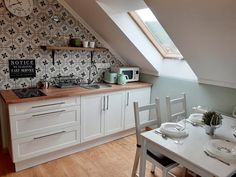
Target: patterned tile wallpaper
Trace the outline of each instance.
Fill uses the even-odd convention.
[[[89,76],[90,56],[90,52],[80,51],[57,51],[55,57],[55,65],[52,65],[51,52],[40,49],[39,45],[61,45],[67,42],[69,37],[74,37],[82,39],[80,40],[96,41],[96,46],[100,47],[104,46],[96,39],[96,37],[92,34],[61,5],[55,0],[35,0],[33,12],[28,17],[17,17],[8,12],[4,4],[4,0],[0,0],[0,89],[11,89],[35,86],[40,79],[46,79],[50,80],[54,77],[59,76],[67,76],[82,77],[85,82],[87,81]],[[10,79],[9,73],[8,60],[11,59],[35,59],[36,63],[36,78]],[[98,63],[108,63],[112,66],[118,66],[122,65],[120,61],[113,56],[108,50],[107,52],[94,53],[94,60]],[[92,71],[92,76],[98,81],[100,81],[103,73],[106,69],[98,68],[98,72]],[[56,22],[52,20],[51,16],[57,16],[61,18],[60,22]]]

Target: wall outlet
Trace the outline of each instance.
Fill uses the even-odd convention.
[[[103,69],[107,68],[110,68],[110,63],[96,63],[96,67],[99,68],[105,68]]]

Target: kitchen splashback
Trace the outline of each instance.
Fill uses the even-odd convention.
[[[68,75],[78,77],[82,77],[84,81],[88,80],[89,76],[90,56],[90,52],[82,51],[57,51],[55,55],[55,65],[52,65],[51,52],[42,50],[39,46],[44,45],[59,45],[68,39],[69,36],[79,38],[82,40],[95,41],[98,47],[104,46],[97,40],[95,36],[78,21],[59,3],[55,0],[35,0],[33,12],[28,17],[17,17],[8,12],[4,4],[3,0],[0,0],[0,89],[11,89],[35,86],[40,79],[46,79],[50,80],[53,77]],[[28,78],[10,79],[8,61],[11,59],[35,59],[36,63],[36,78]],[[117,59],[108,50],[103,52],[95,53],[93,58],[98,63],[107,63],[113,66],[122,66],[121,62]],[[101,80],[102,75],[105,69],[98,69],[98,73],[92,70],[92,75],[97,81]],[[59,22],[53,20],[52,16],[59,17]],[[56,36],[62,36],[59,38]]]

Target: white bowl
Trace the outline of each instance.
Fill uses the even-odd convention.
[[[181,131],[179,131],[175,128],[178,127],[183,127],[183,126],[177,123],[167,122],[162,124],[161,123],[160,131],[164,134],[165,134],[170,137],[177,138],[183,138],[187,136],[188,136],[188,134],[185,130]]]
[[[203,125],[204,124],[202,120],[203,114],[201,113],[192,113],[194,114],[190,114],[189,118],[187,119],[194,123],[196,123],[200,125]]]

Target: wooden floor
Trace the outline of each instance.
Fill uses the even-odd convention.
[[[6,153],[0,152],[0,176],[3,177],[130,177],[133,163],[136,145],[135,146],[136,141],[135,136],[129,136],[97,147],[62,158],[25,170],[15,173],[13,164],[11,162],[9,155]],[[149,169],[147,168],[146,177],[155,177],[160,176],[160,172],[158,170],[155,175],[151,174]],[[175,174],[180,173],[180,169],[174,169]],[[148,168],[150,168],[150,164],[148,164]]]

